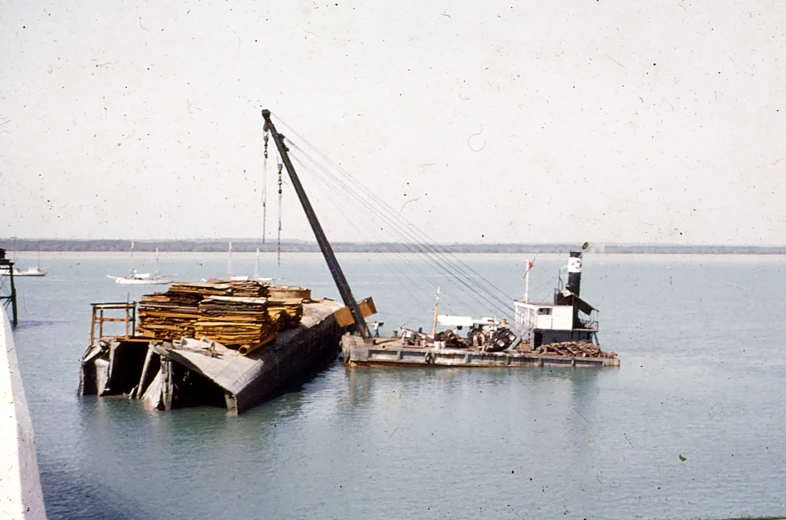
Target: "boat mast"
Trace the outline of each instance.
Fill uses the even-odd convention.
[[[262,112],[266,128],[270,133],[276,145],[306,215],[344,303],[350,310],[358,330],[365,339],[370,337],[367,325],[358,305],[352,294],[350,287],[337,260],[330,244],[313,209],[288,155],[288,151],[284,143],[284,137],[278,133],[271,119],[271,112],[265,108]]]
[[[227,276],[227,280],[231,280],[232,276],[232,243],[230,240],[229,244],[228,255]]]
[[[134,276],[133,260],[134,258],[134,242],[133,240],[131,241],[130,258],[129,278],[133,278]]]
[[[254,277],[256,281],[257,280],[259,279],[259,248],[256,249],[255,272]]]
[[[157,279],[156,280],[160,278],[159,267],[159,249],[157,246],[156,251],[155,266],[154,279]]]

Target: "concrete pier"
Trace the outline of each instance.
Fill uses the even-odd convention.
[[[0,306],[0,442],[3,446],[0,450],[0,517],[14,520],[25,519],[33,520],[46,519],[45,509],[39,475],[33,430],[24,392],[21,376],[19,372],[15,347],[9,320],[4,308]]]

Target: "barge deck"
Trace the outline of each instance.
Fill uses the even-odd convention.
[[[215,341],[187,338],[176,341],[152,341],[148,338],[133,336],[101,340],[90,346],[83,357],[79,389],[79,395],[119,396],[142,400],[151,408],[163,410],[188,406],[208,405],[225,406],[231,414],[238,414],[272,396],[280,389],[303,374],[320,367],[335,358],[343,329],[337,320],[336,313],[344,308],[340,303],[330,300],[321,300],[303,304],[303,315],[298,326],[282,331],[269,343],[244,355]]]
[[[342,348],[345,364],[351,367],[449,366],[458,367],[539,367],[550,366],[573,367],[618,367],[621,361],[616,357],[588,357],[540,354],[532,352],[504,351],[490,352],[475,348],[443,348],[410,346],[398,338],[375,338],[375,342],[367,342],[357,336],[345,335],[342,339]]]

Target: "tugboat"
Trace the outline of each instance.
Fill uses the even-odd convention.
[[[376,366],[547,366],[620,366],[620,361],[616,354],[603,352],[598,343],[598,311],[580,297],[582,252],[571,252],[568,264],[568,284],[555,290],[553,302],[530,302],[528,296],[514,302],[515,319],[513,323],[492,318],[475,319],[471,317],[439,315],[436,307],[434,325],[431,334],[404,328],[394,332],[392,337],[367,339],[357,336],[345,335],[342,339],[342,349],[345,364],[353,367]],[[437,332],[437,324],[450,328]],[[467,336],[461,337],[461,330],[467,328]]]

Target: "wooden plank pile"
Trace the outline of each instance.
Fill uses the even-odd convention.
[[[278,323],[274,322],[268,314],[268,302],[266,298],[232,297],[209,297],[201,301],[199,305],[199,318],[195,325],[196,338],[204,336],[227,346],[238,346],[247,345],[255,347],[273,339],[280,328]]]
[[[613,358],[618,356],[614,353],[607,353],[602,351],[599,346],[588,342],[581,341],[577,342],[568,342],[545,344],[538,347],[534,350],[534,354],[557,355],[569,357]]]
[[[212,296],[260,297],[268,296],[269,286],[260,282],[252,281],[224,281],[212,279],[202,283],[190,282],[176,282],[171,284],[168,292],[172,292],[184,294],[195,294],[203,297]]]
[[[295,298],[279,298],[277,299],[269,298],[268,312],[272,320],[279,324],[281,329],[291,328],[298,325],[301,320],[303,312],[303,300]]]
[[[139,305],[137,334],[152,338],[175,341],[183,337],[207,338],[229,347],[246,347],[244,351],[250,351],[274,339],[278,331],[299,325],[303,313],[303,300],[295,298],[278,299],[267,299],[268,285],[253,281],[210,281],[202,283],[172,283],[168,291],[143,296]]]
[[[194,327],[199,317],[199,302],[202,297],[196,294],[182,293],[170,290],[165,293],[156,293],[143,296],[138,307],[138,325],[136,329],[136,334],[146,337],[168,340],[177,340],[184,336],[189,336],[193,337],[195,332]]]

